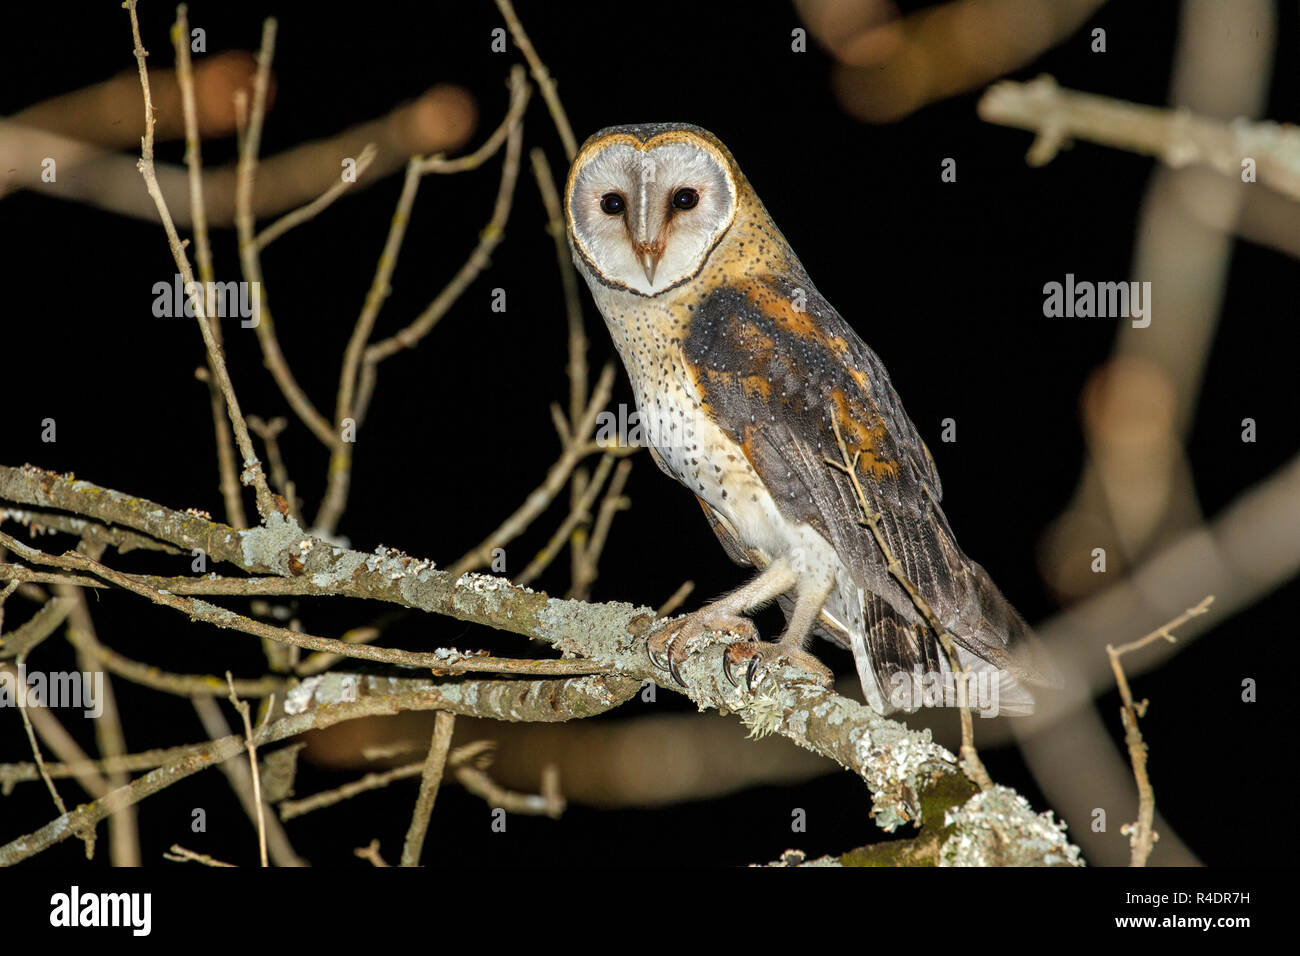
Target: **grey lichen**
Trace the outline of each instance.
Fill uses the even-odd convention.
[[[755,695],[747,705],[740,712],[741,719],[749,729],[748,737],[753,740],[768,736],[780,730],[784,713],[782,705],[771,697]]]
[[[273,512],[265,521],[263,525],[239,532],[239,544],[245,567],[261,567],[271,569],[283,574],[288,572],[287,561],[288,555],[298,552],[299,545],[304,537],[304,532],[294,519]]]
[[[357,701],[361,688],[361,681],[364,679],[373,684],[375,678],[364,678],[357,674],[343,673],[328,673],[306,679],[289,691],[284,706],[285,713],[291,715],[303,713],[314,706],[327,706],[332,704],[349,703]]]
[[[1007,787],[999,786],[971,797],[963,806],[947,811],[944,824],[955,828],[939,850],[939,866],[1084,866],[1079,849],[1067,841],[1064,822],[1056,821],[1051,811],[1036,815],[1026,800]]]
[[[856,729],[852,732],[864,778],[872,793],[877,825],[889,833],[904,824],[921,822],[918,798],[935,768],[954,765],[956,759],[949,751],[933,742],[929,731],[912,731],[892,722],[882,720],[874,732],[865,727]]]
[[[797,849],[789,849],[784,851],[779,859],[764,865],[768,867],[780,868],[791,867],[838,867],[842,866],[838,859],[830,856],[825,856],[809,860],[805,852]],[[753,864],[753,866],[760,866],[760,864]]]

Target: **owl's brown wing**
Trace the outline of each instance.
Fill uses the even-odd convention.
[[[906,414],[880,360],[801,274],[794,279],[767,277],[717,289],[695,309],[683,350],[709,416],[741,447],[787,520],[809,523],[830,542],[865,594],[860,620],[842,622],[851,630],[859,628],[878,681],[919,664],[924,668],[936,662],[937,648],[908,595],[889,573],[869,529],[863,526],[857,496],[847,476],[826,462],[841,460],[832,420],[858,462],[857,471],[868,508],[882,515],[880,526],[889,548],[961,648],[1017,678],[1040,682],[1033,635],[980,566],[963,554],[940,507],[941,485],[930,453]]]

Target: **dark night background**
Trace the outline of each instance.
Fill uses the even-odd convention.
[[[843,113],[827,88],[831,62],[821,49],[790,53],[790,3],[547,3],[523,1],[516,9],[554,75],[579,141],[607,124],[681,119],[709,128],[726,143],[822,291],[884,360],[944,479],[945,509],[960,540],[1031,623],[1059,609],[1035,567],[1039,535],[1074,492],[1084,455],[1077,400],[1085,376],[1111,353],[1114,321],[1044,319],[1042,284],[1063,278],[1129,279],[1136,214],[1153,167],[1151,160],[1080,142],[1040,170],[1025,166],[1029,134],[980,122],[974,93],[933,104],[892,125],[864,125]],[[204,353],[194,323],[152,317],[152,284],[175,272],[160,226],[22,192],[0,201],[7,321],[0,342],[0,463],[33,463],[170,505],[221,512],[206,391],[192,376]],[[340,532],[363,552],[381,543],[447,564],[498,523],[537,485],[559,450],[546,405],[566,399],[564,307],[552,243],[525,157],[506,240],[479,278],[419,349],[386,361],[356,459],[353,492]],[[1300,588],[1293,582],[1199,639],[1133,688],[1157,703],[1144,723],[1159,809],[1207,865],[1268,863],[1295,838],[1295,822],[1275,819],[1269,794],[1292,785],[1295,606]],[[471,149],[498,123],[507,99],[503,81],[517,54],[488,51],[498,15],[490,1],[415,5],[232,4],[196,1],[190,23],[207,29],[209,51],[257,48],[263,15],[279,17],[275,101],[264,132],[263,156],[381,114],[440,80],[462,84],[477,97],[481,116]],[[561,821],[512,816],[507,836],[490,832],[485,804],[457,787],[442,788],[425,852],[425,863],[747,863],[774,859],[790,845],[819,856],[878,839],[861,781],[839,772],[793,788],[769,787],[666,809],[598,810],[572,804]],[[1209,517],[1289,460],[1300,446],[1295,368],[1296,263],[1279,252],[1239,242],[1188,449],[1201,507]],[[401,183],[394,177],[350,195],[270,248],[262,260],[282,343],[301,385],[330,414],[341,354],[366,291]],[[639,454],[592,597],[658,605],[687,577],[698,585],[687,608],[741,582],[689,497]],[[0,115],[134,67],[127,14],[117,4],[22,5],[6,12]],[[1063,86],[1150,104],[1166,103],[1178,5],[1111,2],[1080,30],[1012,78],[1049,73]],[[377,334],[388,335],[422,308],[460,265],[490,213],[500,159],[478,172],[424,182]],[[91,606],[103,642],[166,669],[259,673],[264,661],[256,638],[206,628],[128,594],[102,594]],[[174,842],[244,864],[255,862],[257,839],[222,776],[208,771],[139,805],[145,862]],[[317,864],[358,864],[351,851],[377,835],[395,861],[417,787],[412,780],[288,824],[298,850]],[[187,701],[114,682],[132,750],[190,742],[204,735]],[[292,415],[262,365],[254,336],[227,325],[227,360],[246,413]],[[452,645],[528,654],[527,645],[449,619],[408,617],[383,642],[415,649]],[[1297,7],[1279,5],[1274,81],[1266,117],[1297,121]],[[281,445],[310,514],[324,489],[326,452],[295,418]],[[1,843],[52,817],[45,788],[27,783],[0,801]],[[306,630],[331,636],[372,619],[377,607],[324,601],[301,607]],[[168,65],[174,5],[145,1],[139,11],[152,66]],[[543,146],[558,175],[565,158],[540,98],[532,97],[524,147]],[[992,776],[1046,806],[1013,749],[985,754]],[[614,352],[584,286],[593,373]],[[17,716],[0,714],[0,760],[28,759]],[[233,229],[213,233],[218,279],[238,278]],[[361,775],[308,767],[299,772],[299,797]],[[634,701],[602,720],[627,720],[654,707],[690,711],[683,697],[663,692],[655,705]],[[30,666],[73,668],[66,643],[49,640]],[[77,865],[83,846],[71,839],[38,857],[37,865]],[[532,555],[562,516],[557,505],[513,553]],[[1242,674],[1260,678],[1260,704],[1234,707]],[[841,674],[850,671],[848,656],[821,643],[813,649]],[[189,834],[189,808],[207,806],[209,834]],[[232,141],[204,145],[210,164],[233,158]],[[1117,696],[1098,702],[1118,745]],[[538,585],[563,593],[567,557]],[[1088,52],[1091,27],[1107,28],[1108,53]],[[808,833],[790,833],[790,808],[808,810]],[[938,441],[942,418],[958,419],[959,441]],[[1240,442],[1240,420],[1260,422],[1257,444]],[[941,184],[938,165],[957,157],[958,182]],[[489,311],[490,289],[507,289],[508,312]],[[57,419],[58,443],[42,444],[40,421]],[[132,554],[112,561],[126,569],[158,566]],[[613,403],[633,401],[621,367]],[[10,628],[24,619],[27,602],[9,601]],[[181,162],[181,144],[165,143],[159,161]],[[82,798],[71,782],[60,785],[71,804]],[[90,728],[68,721],[87,748]]]

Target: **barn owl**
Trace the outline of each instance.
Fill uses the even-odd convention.
[[[1034,705],[1029,685],[1055,682],[1032,634],[980,565],[964,556],[940,507],[941,484],[931,455],[905,411],[879,358],[819,293],[723,143],[704,129],[682,123],[610,127],[585,142],[569,170],[564,201],[570,247],[630,377],[644,439],[657,466],[693,492],[730,558],[759,572],[742,587],[695,612],[660,626],[646,640],[650,658],[680,681],[678,666],[706,633],[739,635],[725,652],[723,668],[734,685],[739,664],[752,686],[759,663],[793,664],[825,684],[832,675],[805,647],[813,632],[852,652],[865,699],[881,714],[944,701],[934,691],[945,679],[951,703],[950,663],[916,605],[887,567],[883,551],[863,521],[863,507],[876,513],[888,548],[954,640],[961,669],[970,669],[972,702],[1005,714],[1028,714]],[[751,621],[741,615],[776,599],[786,613],[787,629],[775,643],[761,642]],[[862,491],[862,501],[842,464],[841,437]]]

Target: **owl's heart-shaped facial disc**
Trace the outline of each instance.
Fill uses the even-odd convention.
[[[677,128],[642,139],[634,132],[614,132],[600,139],[596,148],[586,148],[575,160],[566,192],[566,204],[574,250],[598,281],[645,296],[654,296],[697,274],[736,216],[737,187],[730,157],[707,139],[687,129]]]

